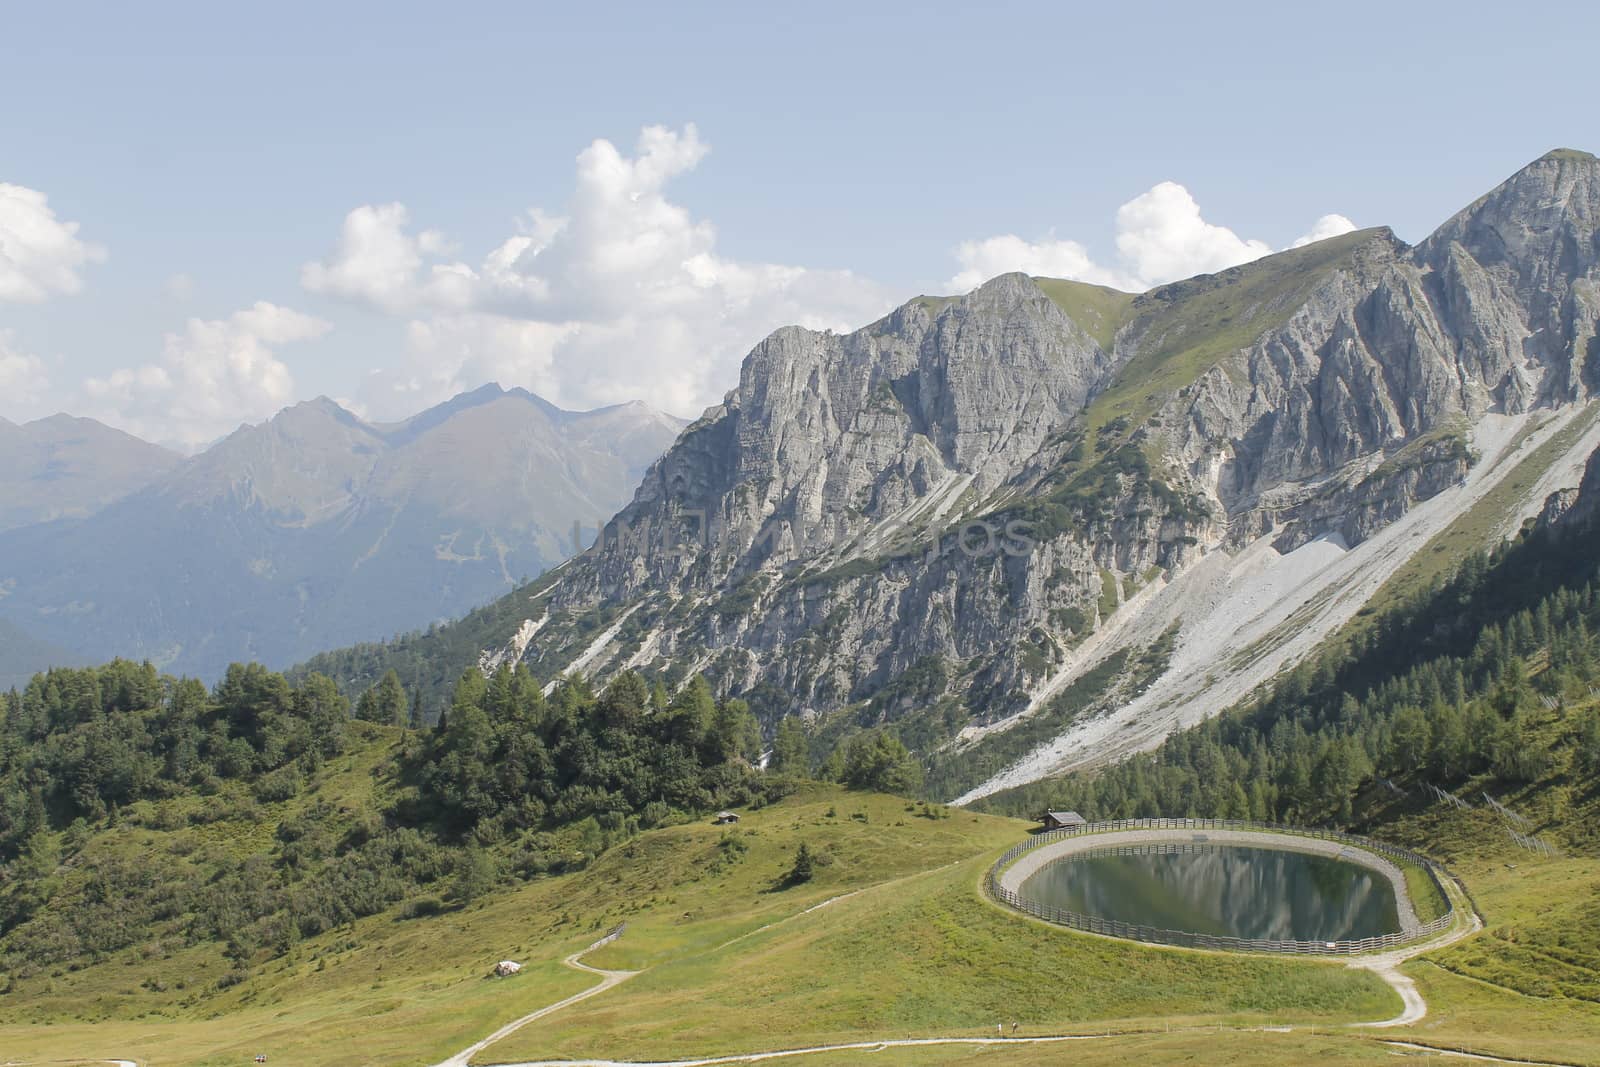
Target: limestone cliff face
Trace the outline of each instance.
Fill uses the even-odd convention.
[[[1557,523],[1579,525],[1593,521],[1600,513],[1600,450],[1590,456],[1582,482],[1577,488],[1558,491],[1548,498],[1541,522],[1548,524]]]
[[[568,565],[537,607],[550,617],[524,655],[542,675],[563,669],[585,650],[584,669],[604,675],[625,665],[704,670],[723,691],[747,693],[765,715],[855,707],[862,718],[890,714],[913,683],[922,707],[951,697],[962,715],[986,720],[1015,710],[1138,591],[1206,556],[1269,536],[1281,551],[1328,534],[1354,545],[1461,478],[1473,462],[1469,430],[1489,412],[1512,413],[1588,399],[1600,373],[1595,337],[1600,310],[1600,162],[1564,151],[1536,161],[1412,249],[1386,230],[1367,230],[1135,296],[1006,274],[962,298],[917,301],[846,337],[791,328],[773,334],[746,359],[739,385],[656,463],[599,548]],[[621,623],[609,643],[566,621],[598,612]]]
[[[1600,345],[1596,345],[1596,322],[1600,315],[1600,276],[1600,165],[1589,153],[1561,150],[1549,153],[1452,218],[1417,248],[1416,260],[1433,271],[1436,299],[1448,309],[1463,338],[1465,355],[1480,364],[1486,381],[1501,373],[1501,388],[1518,390],[1524,401],[1572,401],[1594,390],[1600,368]],[[1524,361],[1542,375],[1523,375],[1517,383],[1506,380]]]
[[[839,556],[869,531],[900,518],[937,490],[980,496],[998,489],[1049,437],[1080,413],[1110,369],[1110,356],[1025,276],[1006,274],[958,300],[911,302],[878,323],[846,336],[785,327],[761,343],[744,363],[739,387],[686,431],[681,440],[650,470],[631,504],[607,531],[613,549],[563,583],[563,603],[716,583],[756,562],[771,566]],[[649,546],[642,557],[631,552],[635,539]]]

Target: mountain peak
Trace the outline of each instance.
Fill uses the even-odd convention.
[[[59,412],[30,421],[25,426],[46,429],[73,427],[105,427],[105,424],[90,418],[72,415],[66,412]]]
[[[1586,163],[1590,164],[1600,162],[1600,158],[1586,151],[1568,148],[1556,148],[1546,153],[1529,165],[1534,166],[1550,163]]]
[[[166,455],[175,460],[178,454],[164,446],[153,443],[93,418],[58,412],[23,424],[19,429],[38,442],[54,441],[59,442],[66,438],[87,438],[103,443],[108,447],[127,446],[156,455]]]
[[[0,418],[0,527],[0,531],[37,522],[82,517],[151,483],[180,462],[179,454],[92,419],[58,413],[18,426]]]
[[[1587,152],[1559,148],[1528,164],[1442,225],[1417,248],[1420,258],[1438,267],[1453,244],[1459,245],[1487,268],[1503,270],[1513,286],[1540,285],[1554,279],[1580,277],[1597,263],[1596,235],[1600,230],[1600,160]]]
[[[270,419],[267,425],[279,429],[302,428],[325,424],[331,422],[370,433],[372,429],[363,420],[336,401],[323,394],[310,400],[302,401],[280,411]]]

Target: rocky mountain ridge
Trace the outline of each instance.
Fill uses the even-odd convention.
[[[920,298],[849,336],[784,328],[754,349],[735,388],[654,465],[597,547],[496,610],[508,632],[486,635],[490,657],[522,659],[544,678],[574,667],[603,677],[628,665],[674,676],[703,670],[721,692],[744,694],[767,721],[801,713],[824,735],[889,723],[931,761],[966,762],[951,778],[964,792],[1006,729],[1044,713],[1070,724],[1106,716],[1170,674],[1169,665],[1205,643],[1196,626],[1239,625],[1200,609],[1227,599],[1204,584],[1244,559],[1261,574],[1291,572],[1317,553],[1356,556],[1428,501],[1442,502],[1417,520],[1445,524],[1486,500],[1520,514],[1544,500],[1493,496],[1523,444],[1556,450],[1563,478],[1592,434],[1586,412],[1600,369],[1595,339],[1600,163],[1582,153],[1551,152],[1411,248],[1385,229],[1365,230],[1133,296],[1077,283],[1006,274],[959,298]],[[1262,620],[1292,592],[1332,605],[1318,627],[1340,626],[1359,608],[1322,587],[1264,579]],[[1304,652],[1284,617],[1252,655],[1257,670],[1280,667]],[[1215,712],[1228,692],[1174,691],[1173,722]],[[1373,574],[1392,573],[1420,546],[1385,544]],[[1100,753],[1120,751],[1116,739],[1099,737]]]

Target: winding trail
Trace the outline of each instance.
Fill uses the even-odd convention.
[[[713,1067],[724,1064],[750,1063],[831,1052],[857,1051],[876,1052],[892,1048],[962,1045],[977,1046],[1048,1044],[1105,1040],[1115,1035],[1061,1035],[1034,1037],[970,1037],[889,1039],[820,1046],[803,1047],[694,1059],[674,1060],[628,1061],[597,1059],[575,1060],[547,1060],[495,1065],[495,1067]]]
[[[433,1067],[467,1067],[473,1056],[529,1024],[608,990],[642,972],[598,969],[582,962],[580,957],[613,941],[616,935],[609,935],[584,949],[567,957],[562,961],[566,966],[600,976],[602,981],[588,989],[523,1016],[505,1025],[471,1046],[438,1063]]]
[[[1458,915],[1467,917],[1468,921],[1456,923],[1436,938],[1381,954],[1353,959],[1348,967],[1369,970],[1390,985],[1403,1001],[1402,1013],[1387,1020],[1348,1024],[1357,1028],[1391,1028],[1411,1025],[1424,1019],[1428,1012],[1427,1004],[1413,980],[1399,970],[1400,965],[1422,954],[1446,947],[1481,930],[1483,926],[1481,918],[1453,881],[1441,879]]]

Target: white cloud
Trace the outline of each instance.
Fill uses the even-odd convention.
[[[20,350],[17,346],[13,331],[0,329],[0,397],[4,397],[8,410],[31,411],[42,402],[50,383],[43,363],[37,356]]]
[[[146,438],[196,448],[229,432],[242,423],[269,417],[294,399],[291,373],[275,354],[275,347],[320,337],[331,328],[327,322],[283,307],[260,302],[223,320],[189,319],[182,331],[165,334],[161,362],[117,370],[104,377],[87,379],[82,388],[93,414]]]
[[[646,127],[629,157],[608,141],[598,139],[577,156],[575,189],[563,215],[531,210],[515,229],[476,265],[444,258],[448,243],[433,230],[412,235],[403,205],[363,206],[349,213],[333,253],[301,271],[305,288],[407,317],[408,364],[371,374],[365,399],[380,415],[401,415],[488,380],[527,386],[559,404],[583,408],[641,398],[667,410],[693,415],[735,383],[741,357],[768,332],[791,321],[819,328],[852,328],[893,306],[889,292],[851,273],[728,259],[717,254],[715,227],[666,198],[665,184],[699,165],[709,150],[691,124],[680,130]]]
[[[1206,222],[1196,201],[1184,187],[1171,181],[1159,183],[1147,192],[1118,208],[1116,244],[1120,255],[1136,276],[1151,286],[1203,273],[1212,273],[1271,254],[1272,248],[1263,241],[1241,239],[1229,229]]]
[[[55,295],[73,294],[81,290],[82,282],[79,272],[84,265],[105,260],[106,252],[99,246],[77,238],[78,223],[59,221],[49,207],[44,193],[14,184],[0,183],[0,301],[36,303]]]
[[[1096,263],[1084,244],[1050,235],[1036,242],[1010,234],[961,243],[955,253],[963,269],[948,282],[952,290],[965,291],[999,274],[1017,270],[1038,276],[1063,277],[1137,292],[1197,274],[1212,273],[1255,260],[1274,251],[1265,241],[1241,238],[1230,229],[1205,221],[1197,202],[1183,185],[1164,181],[1119,207],[1116,218],[1117,263],[1111,265]],[[1340,215],[1326,215],[1317,220],[1310,232],[1292,244],[1292,248],[1354,230],[1354,223]]]
[[[1008,234],[977,241],[962,242],[955,254],[964,269],[948,282],[950,289],[965,292],[998,275],[1018,271],[1034,276],[1067,278],[1125,289],[1132,283],[1120,272],[1106,269],[1095,264],[1084,246],[1076,241],[1057,239],[1052,235],[1038,242],[1030,242],[1016,235]]]
[[[1357,229],[1354,222],[1341,214],[1327,214],[1317,219],[1309,232],[1295,239],[1289,247],[1296,248],[1352,232]]]
[[[449,245],[441,234],[429,230],[413,236],[406,232],[410,214],[402,203],[365,205],[352,210],[345,218],[334,253],[323,261],[305,264],[301,271],[302,284],[308,291],[365,304],[387,312],[402,314],[439,301],[450,293],[449,276],[455,273],[455,265],[434,268],[447,280],[443,290],[434,290],[418,276],[426,255],[444,253]]]

